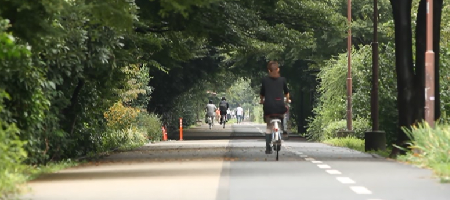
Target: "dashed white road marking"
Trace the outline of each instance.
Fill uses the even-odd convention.
[[[362,186],[350,186],[350,190],[351,188],[355,193],[360,194],[372,194],[372,192],[366,188]]]
[[[318,167],[322,169],[325,169],[332,168],[328,165],[317,165]]]
[[[336,179],[340,182],[344,184],[353,184],[356,182],[354,181],[348,177],[336,177]]]
[[[315,164],[317,164],[318,167],[322,169],[328,169],[330,170],[326,170],[326,172],[332,175],[337,175],[342,174],[340,171],[336,170],[330,169],[331,167],[328,165],[322,163],[324,162],[316,160],[313,158],[309,157],[301,152],[297,152],[290,150],[301,157],[303,157],[306,161],[310,161]],[[372,192],[366,188],[362,186],[350,186],[350,189],[356,193],[357,194],[372,194]],[[337,180],[343,184],[353,184],[356,182],[354,181],[348,177],[336,177]],[[366,199],[369,200],[382,200],[380,199]]]
[[[336,170],[326,170],[327,173],[332,174],[342,174],[340,171]]]

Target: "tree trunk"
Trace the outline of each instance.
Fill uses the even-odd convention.
[[[393,11],[395,30],[396,70],[397,74],[397,87],[398,93],[397,100],[399,116],[399,126],[396,145],[400,146],[404,146],[404,142],[408,139],[405,133],[399,128],[404,126],[409,127],[414,121],[414,109],[412,109],[414,105],[414,99],[413,86],[414,76],[412,60],[412,42],[411,19],[411,8],[412,0],[390,0]],[[394,157],[399,153],[405,153],[394,147],[390,157]]]
[[[71,135],[72,135],[75,125],[76,117],[76,113],[75,109],[77,104],[78,104],[78,98],[81,91],[85,83],[84,79],[80,78],[78,79],[78,83],[76,87],[73,92],[72,96],[70,100],[71,103],[70,104],[68,107],[64,108],[63,113],[65,117],[65,125],[66,129],[65,131]]]
[[[416,32],[415,39],[416,37],[416,47],[415,82],[415,88],[416,100],[417,104],[415,110],[417,110],[415,118],[419,122],[424,120],[425,114],[424,116],[425,98],[425,62],[426,40],[426,0],[420,0],[419,7],[417,13],[417,17],[416,24],[417,24],[415,32]]]
[[[439,85],[440,75],[439,71],[440,69],[440,39],[441,21],[443,4],[443,0],[434,0],[433,23],[433,47],[435,54],[435,108],[435,119],[439,118],[441,114],[440,106],[440,83]]]

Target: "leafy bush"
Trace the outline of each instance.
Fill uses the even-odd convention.
[[[122,102],[120,102],[120,101],[116,103],[104,113],[104,117],[107,121],[107,126],[112,129],[119,130],[128,128],[133,125],[137,123],[137,117],[140,111],[139,109],[124,106]]]
[[[131,128],[116,130],[110,129],[102,134],[102,146],[100,150],[103,152],[112,150],[117,149],[127,149],[136,147],[141,146],[147,142],[147,140],[146,133],[142,130],[135,127],[129,127]]]
[[[21,174],[24,168],[23,162],[27,155],[23,147],[25,142],[20,140],[18,136],[19,130],[14,124],[8,124],[0,119],[0,183],[0,199],[7,199],[9,195],[13,195],[19,191],[17,185],[25,181],[25,177]],[[3,111],[3,98],[9,98],[6,92],[0,90],[0,113],[4,112]]]
[[[404,157],[399,158],[405,160],[410,161],[418,165],[430,167],[435,170],[436,174],[441,177],[442,181],[450,182],[450,125],[446,123],[444,124],[436,124],[434,129],[429,127],[428,124],[419,123],[415,126],[413,126],[411,130],[404,128],[403,129],[408,136],[411,140],[411,144],[410,148],[414,150],[410,152]]]
[[[158,141],[162,138],[161,123],[160,118],[154,114],[150,114],[145,111],[142,111],[137,108],[125,106],[119,101],[104,113],[104,117],[107,122],[107,130],[101,134],[101,139],[102,143],[101,147],[101,151],[106,151],[118,148],[126,148],[135,147],[143,144],[149,140],[152,141]]]
[[[333,122],[332,122],[326,125],[325,125],[323,130],[324,134],[327,138],[331,138],[336,137],[338,132],[342,130],[346,130],[347,123],[346,120],[341,120]],[[362,118],[357,118],[353,121],[353,125],[354,137],[355,137],[359,139],[364,139],[364,132],[370,129],[370,125],[368,119]]]
[[[326,61],[318,76],[321,82],[317,89],[320,95],[318,102],[313,109],[314,117],[308,118],[307,137],[311,140],[315,140],[320,141],[334,136],[337,130],[346,129],[345,123],[346,109],[346,88],[347,58],[347,54],[341,54],[336,58]],[[371,54],[371,47],[367,45],[354,49],[352,63],[353,92],[352,101],[353,119],[354,129],[358,138],[363,138],[363,134],[371,125],[370,107],[367,102],[370,102],[371,80],[371,60],[367,59]],[[397,130],[397,120],[391,120],[397,118],[396,97],[395,70],[390,70],[394,65],[393,61],[395,55],[393,45],[389,42],[380,52],[380,71],[379,94],[380,109],[379,113],[380,129],[386,131],[388,142],[395,140],[395,134]]]
[[[150,114],[146,112],[142,112],[138,115],[137,124],[138,122],[138,127],[146,133],[146,135],[150,141],[160,141],[162,137],[161,122],[160,118],[158,116],[154,114]]]

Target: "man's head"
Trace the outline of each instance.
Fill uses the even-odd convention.
[[[269,61],[267,65],[267,69],[269,74],[269,76],[276,77],[280,76],[279,75],[279,65],[277,61]]]
[[[226,100],[225,96],[224,98],[223,96],[221,100]]]
[[[209,104],[212,104],[214,102],[211,100],[209,100]]]

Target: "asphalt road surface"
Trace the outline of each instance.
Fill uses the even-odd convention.
[[[288,200],[416,200],[450,200],[450,184],[442,184],[435,178],[430,170],[420,168],[345,148],[334,147],[319,143],[306,142],[300,138],[291,136],[289,140],[284,141],[279,161],[275,161],[275,154],[264,155],[265,145],[262,135],[265,126],[251,123],[245,123],[237,125],[229,125],[224,129],[216,125],[211,131],[205,126],[184,131],[184,141],[168,141],[145,145],[132,151],[116,153],[104,158],[99,162],[68,169],[52,174],[48,174],[28,184],[32,191],[21,198],[23,199],[46,200],[81,200],[85,199],[132,200],[144,199],[165,200],[267,200],[279,199]]]

